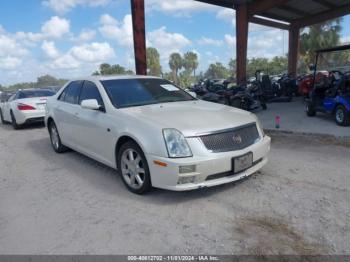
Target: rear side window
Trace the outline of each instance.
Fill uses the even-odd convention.
[[[60,101],[62,101],[73,104],[77,104],[78,102],[79,95],[80,91],[83,81],[73,81],[68,85],[62,93],[59,98]]]
[[[98,89],[96,85],[92,82],[88,81],[84,81],[84,83],[81,92],[79,102],[80,105],[81,101],[91,99],[96,99],[99,105],[103,106],[104,104],[102,98]]]

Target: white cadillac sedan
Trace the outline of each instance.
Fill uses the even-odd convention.
[[[179,191],[209,187],[235,181],[251,175],[267,163],[267,155],[270,149],[270,138],[265,135],[257,118],[254,114],[223,105],[202,101],[175,86],[170,82],[156,77],[136,76],[101,76],[78,79],[70,82],[47,102],[45,122],[48,128],[53,149],[60,154],[70,148],[80,152],[117,170],[128,189],[135,193],[141,194],[154,187]]]
[[[24,124],[32,123],[37,122],[43,122],[45,114],[45,107],[47,98],[56,94],[52,91],[47,89],[24,89],[18,91],[10,96],[8,99],[0,104],[0,116],[2,123],[11,123],[14,129],[18,129]]]

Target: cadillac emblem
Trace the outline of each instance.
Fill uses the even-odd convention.
[[[236,144],[241,144],[242,142],[242,137],[238,134],[234,134],[232,138],[233,142]]]

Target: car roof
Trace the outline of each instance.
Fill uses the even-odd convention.
[[[22,89],[17,91],[17,92],[21,92],[34,91],[52,91],[51,89],[45,88],[29,88],[27,89]]]
[[[93,76],[81,77],[70,80],[73,81],[83,80],[98,81],[113,80],[124,79],[145,79],[143,78],[152,79],[161,79],[161,78],[153,76],[139,75],[100,75],[96,76]]]

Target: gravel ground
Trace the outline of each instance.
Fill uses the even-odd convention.
[[[14,132],[10,126],[0,125],[0,254],[195,254],[199,253],[226,254],[350,254],[350,177],[349,168],[350,148],[330,140],[274,133],[270,162],[259,172],[244,181],[218,187],[188,192],[175,192],[156,190],[145,196],[139,196],[128,192],[113,170],[75,152],[58,155],[51,148],[46,130],[42,127],[30,127]]]

